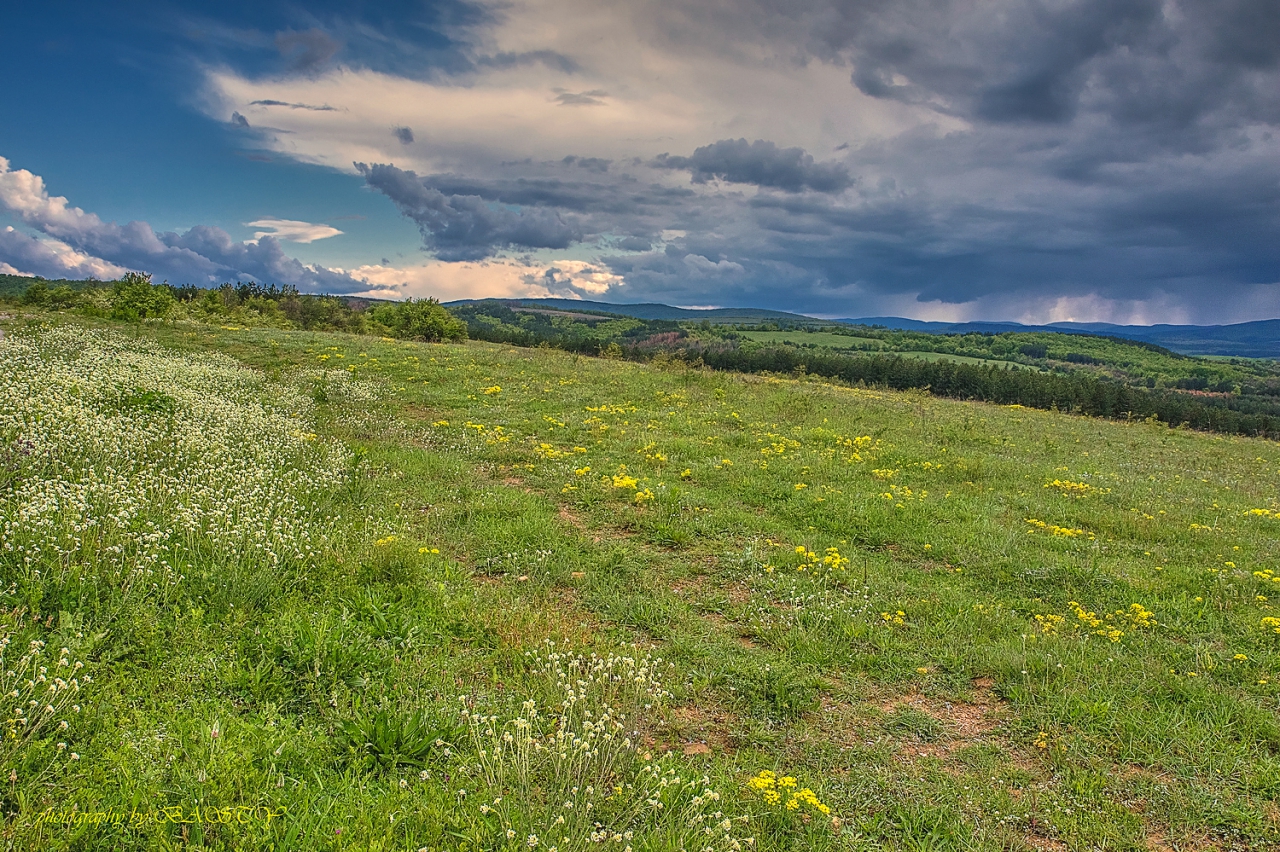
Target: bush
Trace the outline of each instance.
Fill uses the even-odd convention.
[[[165,285],[152,285],[150,274],[129,272],[112,286],[112,318],[136,322],[148,318],[159,318],[165,316],[174,305],[175,299],[170,289]]]
[[[431,341],[450,341],[466,339],[468,327],[432,298],[415,300],[410,298],[404,302],[380,305],[368,311],[372,319],[383,324],[398,338]]]
[[[29,305],[40,306],[47,304],[49,298],[48,287],[43,281],[36,281],[26,288],[23,294],[22,300],[23,304]]]

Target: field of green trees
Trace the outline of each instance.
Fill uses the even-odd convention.
[[[0,317],[0,640],[6,728],[0,751],[6,849],[589,850],[1071,850],[1274,849],[1280,841],[1280,449],[1274,441],[830,383],[819,378],[720,372],[671,356],[630,363],[620,345],[601,357],[482,341],[414,342],[454,326],[429,303],[359,334],[196,319],[197,296],[163,321],[19,304]]]

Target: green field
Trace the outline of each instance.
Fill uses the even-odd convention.
[[[828,331],[803,332],[799,331],[743,331],[739,333],[743,338],[758,342],[773,343],[809,344],[839,349],[865,349],[878,350],[886,348],[884,342],[878,339],[833,333]]]
[[[349,335],[167,323],[98,325],[30,311],[0,322],[0,508],[4,713],[11,721],[0,749],[6,816],[1,836],[8,849],[424,850],[1068,850],[1275,849],[1280,842],[1280,447],[1272,442],[795,380],[646,365],[484,343],[423,344]]]

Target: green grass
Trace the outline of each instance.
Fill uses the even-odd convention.
[[[1278,615],[1280,447],[1270,442],[801,381],[658,367],[486,344],[424,345],[333,334],[152,324],[122,328],[91,346],[62,346],[20,317],[6,323],[0,357],[59,389],[42,420],[4,418],[0,507],[13,548],[0,550],[12,648],[38,638],[86,663],[78,716],[4,754],[8,849],[462,849],[595,848],[678,849],[719,819],[760,849],[1023,849],[1274,848],[1280,841],[1280,637],[1263,620]],[[185,518],[178,474],[199,469],[213,482],[192,491],[242,502],[244,513],[159,542],[148,531]],[[794,778],[828,808],[773,806],[746,783],[764,769]],[[83,480],[91,468],[125,477],[85,505],[24,487]],[[582,731],[595,754],[572,764],[520,744],[562,730]],[[590,843],[587,802],[602,822],[635,832],[627,842]],[[69,809],[125,816],[118,825],[50,821]],[[253,537],[277,515],[294,526],[266,550]],[[119,512],[117,493],[178,494]],[[140,437],[117,453],[85,431]],[[117,570],[144,559],[154,573],[129,585]],[[618,717],[630,744],[603,738],[605,716]],[[37,393],[8,391],[7,411],[36,405]],[[16,359],[14,344],[43,346],[43,360]],[[29,533],[18,513],[50,519]],[[182,806],[184,824],[154,818]],[[713,848],[733,848],[716,827]]]

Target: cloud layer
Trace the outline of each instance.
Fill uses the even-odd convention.
[[[533,253],[547,262],[567,257],[608,268],[618,278],[606,298],[785,307],[830,315],[886,313],[1039,320],[1078,310],[1077,319],[1227,321],[1280,313],[1280,42],[1280,7],[1255,0],[1067,0],[1052,4],[950,0],[742,0],[710,5],[687,0],[602,4],[582,0],[520,0],[462,5],[451,26],[438,26],[450,49],[413,69],[371,47],[354,22],[332,22],[330,35],[348,46],[321,67],[257,77],[224,67],[207,75],[210,108],[220,120],[247,117],[246,141],[306,162],[357,172],[421,228],[424,248],[446,262]],[[268,103],[330,105],[327,111],[264,106]]]
[[[255,242],[240,243],[220,228],[200,225],[183,233],[155,232],[148,223],[136,221],[122,225],[101,220],[98,216],[71,205],[65,197],[49,195],[41,177],[26,170],[12,170],[8,160],[0,156],[0,207],[43,236],[42,240],[8,227],[0,233],[0,261],[25,272],[55,277],[112,277],[128,270],[146,271],[175,283],[211,284],[229,280],[246,279],[295,285],[301,289],[351,292],[363,288],[364,283],[344,272],[304,264],[284,253],[276,237],[260,234]],[[282,237],[304,242],[340,233],[328,226],[282,220],[264,220],[250,225],[272,227]]]

